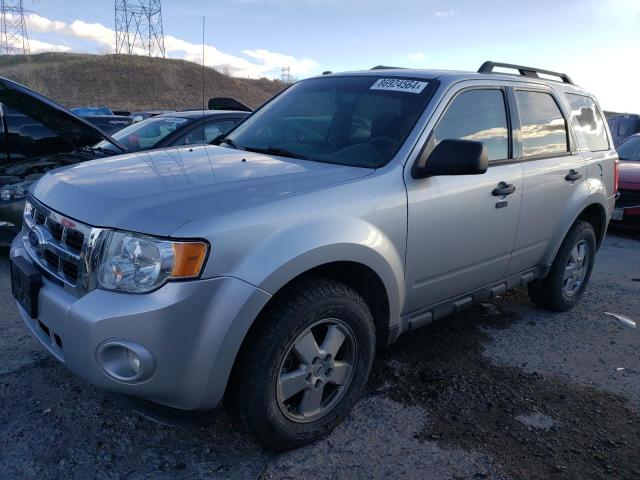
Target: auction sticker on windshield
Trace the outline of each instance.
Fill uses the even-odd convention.
[[[418,94],[422,92],[429,82],[403,79],[385,78],[387,79],[379,79],[369,88],[372,90],[382,90],[399,91]]]

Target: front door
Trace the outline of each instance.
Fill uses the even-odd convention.
[[[511,123],[508,113],[506,90],[501,87],[482,87],[465,88],[453,95],[427,142],[422,159],[443,139],[461,139],[481,141],[486,145],[490,161],[488,171],[483,175],[441,176],[419,179],[407,176],[408,204],[408,233],[406,267],[406,283],[408,291],[403,314],[465,293],[499,280],[504,276],[509,263],[517,229],[522,197],[523,166],[512,160]]]

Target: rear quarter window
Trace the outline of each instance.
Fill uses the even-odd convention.
[[[566,94],[566,98],[571,108],[571,120],[578,139],[578,143],[581,148],[585,148],[592,152],[608,150],[610,147],[606,132],[604,120],[601,113],[592,98],[586,96],[574,94]]]

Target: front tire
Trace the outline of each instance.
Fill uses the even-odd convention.
[[[309,443],[327,434],[340,423],[353,407],[366,383],[371,367],[375,350],[375,333],[372,315],[367,305],[360,295],[342,283],[322,278],[309,278],[288,287],[272,301],[245,342],[233,374],[227,406],[237,422],[270,450],[283,451]]]
[[[592,271],[597,248],[596,237],[592,224],[579,219],[569,231],[558,252],[547,277],[539,281],[529,284],[529,297],[539,307],[558,312],[563,312],[569,310],[577,304],[583,295]]]

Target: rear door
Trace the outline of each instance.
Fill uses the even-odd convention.
[[[516,143],[524,172],[524,192],[521,217],[512,258],[508,273],[514,274],[540,264],[548,262],[549,250],[556,244],[559,235],[563,236],[577,214],[577,210],[589,194],[588,190],[585,159],[578,152],[569,126],[568,115],[556,93],[546,86],[536,85],[529,87],[517,87],[514,91],[514,107],[517,113],[519,139]]]
[[[416,179],[409,174],[405,176],[408,194],[408,236],[406,266],[406,283],[408,290],[405,306],[405,313],[466,293],[499,280],[504,276],[510,259],[517,228],[522,196],[522,167],[512,159],[511,128],[512,123],[507,105],[507,88],[484,85],[460,88],[448,93],[442,101],[446,106],[424,147],[421,158],[425,158],[439,142],[445,139],[461,139],[481,141],[487,146],[490,162],[488,171],[481,175],[444,176]],[[503,184],[515,187],[514,193],[507,195],[495,195],[494,190]]]

